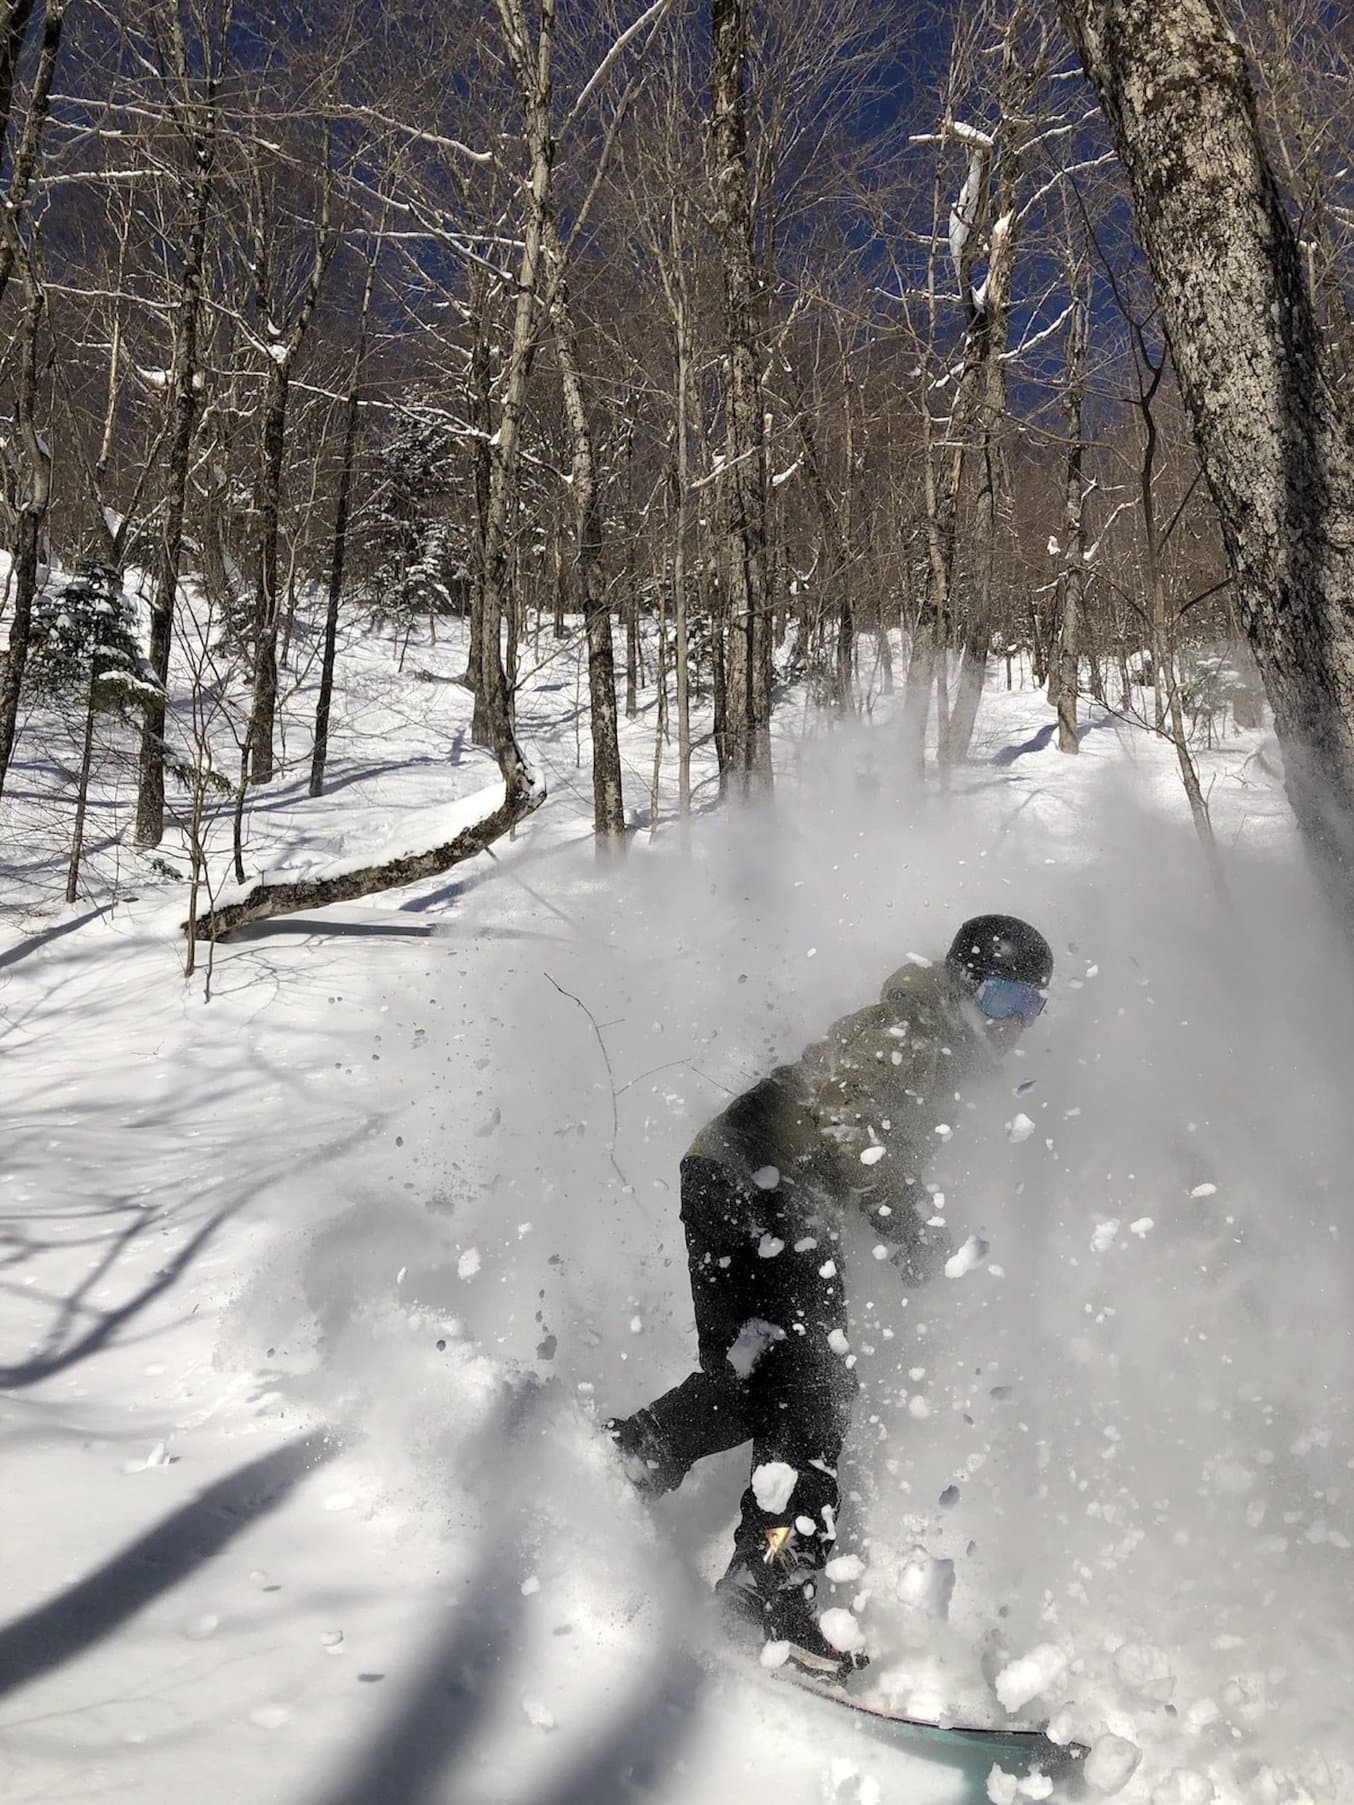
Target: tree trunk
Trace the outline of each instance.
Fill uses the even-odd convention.
[[[484,693],[484,673],[486,669],[485,618],[486,555],[492,474],[490,439],[492,428],[490,355],[488,342],[489,320],[487,293],[481,293],[477,313],[477,327],[470,354],[469,419],[473,431],[471,459],[475,514],[475,559],[470,618],[468,667],[464,678],[473,696],[471,739],[477,746],[490,743]]]
[[[1268,160],[1244,57],[1215,0],[1063,0],[1064,13],[1106,114],[1133,191],[1135,213],[1204,470],[1217,508],[1235,581],[1238,610],[1265,681],[1283,751],[1289,798],[1334,901],[1350,922],[1354,815],[1354,421],[1320,330],[1294,233]]]
[[[836,635],[832,663],[832,700],[844,707],[850,699],[855,647],[855,619],[847,581],[847,551],[839,509],[828,487],[812,411],[792,369],[787,374],[795,405],[794,426],[800,442],[804,472],[818,513],[825,555],[821,590],[822,596],[821,613],[836,616]]]
[[[143,718],[138,761],[138,793],[134,843],[147,848],[159,845],[164,833],[164,768],[166,712],[174,613],[179,579],[191,455],[198,405],[198,337],[207,223],[210,208],[215,150],[214,92],[209,94],[209,128],[193,145],[197,169],[193,190],[192,222],[179,291],[172,375],[174,422],[167,475],[168,482],[163,532],[158,546],[156,584],[150,612],[149,662],[160,692],[156,699],[147,703]]]
[[[51,460],[34,418],[37,396],[37,340],[44,308],[44,294],[33,272],[24,266],[29,294],[23,341],[20,386],[16,409],[28,491],[19,512],[12,572],[12,615],[3,683],[0,687],[0,793],[6,780],[15,742],[19,704],[31,636],[32,610],[37,588],[41,540],[50,495]]]
[[[515,736],[511,695],[502,657],[502,623],[512,601],[508,530],[516,512],[520,485],[520,431],[530,365],[537,338],[538,293],[544,233],[551,206],[554,144],[551,128],[553,43],[556,0],[540,0],[540,23],[534,48],[520,0],[497,0],[504,40],[523,102],[531,170],[517,273],[512,340],[504,381],[500,419],[493,446],[485,534],[484,609],[480,679],[487,733],[510,792],[528,785],[528,770]]]
[[[1063,531],[1063,562],[1058,581],[1058,626],[1051,698],[1057,713],[1059,750],[1071,754],[1078,753],[1077,708],[1080,649],[1085,590],[1084,393],[1090,310],[1084,294],[1076,294],[1066,336],[1064,410],[1067,445]]]
[[[978,380],[976,471],[977,483],[973,512],[974,576],[954,706],[943,745],[944,762],[958,764],[967,757],[986,679],[995,615],[996,538],[1003,480],[1001,442],[1006,406],[1005,367],[1022,161],[1018,138],[1021,123],[1022,91],[1027,79],[1020,54],[1021,9],[1016,6],[1006,33],[998,97],[999,125],[988,264],[980,296],[964,285],[970,312],[970,356],[982,374]]]
[[[308,794],[314,799],[323,793],[336,654],[336,646],[345,563],[351,491],[357,432],[360,411],[359,372],[362,352],[360,347],[346,404],[323,645]]]
[[[714,180],[723,269],[726,362],[724,388],[728,472],[723,481],[728,548],[726,602],[725,736],[729,776],[745,796],[771,787],[769,704],[770,636],[767,609],[765,497],[761,387],[757,364],[756,299],[748,161],[746,83],[748,0],[710,0],[713,37],[711,89]]]
[[[65,895],[68,906],[77,900],[91,767],[96,709],[96,693],[99,673],[97,663],[91,674],[86,706],[81,759],[77,785],[76,805]]]
[[[574,511],[574,586],[584,613],[587,636],[595,832],[599,842],[615,844],[623,840],[625,825],[619,747],[612,625],[599,567],[600,508],[592,434],[584,395],[567,280],[561,269],[553,284],[553,332],[561,374],[564,408],[572,441],[571,501]],[[545,229],[550,258],[562,264],[563,252],[552,221]]]
[[[262,434],[262,464],[256,498],[260,537],[253,634],[253,698],[248,733],[249,776],[254,785],[270,783],[275,775],[274,738],[278,688],[276,647],[279,618],[278,574],[281,497],[285,455],[286,421],[290,384],[290,358],[285,354],[271,363]]]
[[[24,128],[12,153],[7,193],[0,208],[4,236],[0,240],[0,301],[4,296],[16,266],[25,265],[32,275],[32,259],[24,247],[17,228],[37,166],[43,132],[49,114],[52,83],[54,79],[68,0],[46,0],[37,65],[34,71]],[[14,84],[32,7],[28,0],[10,0],[0,18],[0,148],[5,145],[12,106]]]
[[[642,656],[637,565],[635,553],[637,537],[634,506],[634,395],[627,391],[621,398],[624,425],[622,450],[624,510],[622,533],[624,545],[624,576],[623,607],[626,643],[625,713],[628,720],[638,715],[638,690],[642,677]]]
[[[321,667],[308,795],[315,798],[323,793],[336,654],[337,634],[346,557],[348,528],[359,419],[362,368],[365,356],[371,303],[381,245],[379,237],[368,261],[350,384],[346,402]]]

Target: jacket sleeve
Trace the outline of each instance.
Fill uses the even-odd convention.
[[[934,1038],[897,1035],[891,1012],[874,1007],[842,1019],[805,1057],[804,1067],[811,1084],[819,1133],[832,1146],[840,1185],[862,1211],[880,1241],[891,1248],[890,1259],[908,1283],[920,1283],[937,1274],[952,1250],[947,1230],[930,1222],[937,1212],[924,1182],[935,1125],[932,1117],[941,1055]]]

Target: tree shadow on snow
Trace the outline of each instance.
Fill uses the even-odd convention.
[[[1010,766],[1020,757],[1042,751],[1048,747],[1057,732],[1057,722],[1050,722],[1043,726],[1027,741],[1002,747],[992,755],[991,763],[998,768]],[[1092,731],[1118,725],[1113,716],[1086,720],[1077,729],[1077,741],[1082,743]]]
[[[318,1431],[255,1460],[216,1482],[57,1596],[0,1629],[0,1697],[82,1655],[214,1556],[262,1516],[274,1510],[311,1471],[334,1456],[338,1444]]]
[[[0,1365],[0,1390],[18,1390],[37,1384],[104,1349],[122,1329],[179,1280],[235,1210],[224,1210],[210,1216],[160,1265],[150,1279],[121,1303],[104,1309],[91,1303],[92,1295],[142,1237],[164,1229],[161,1210],[128,1205],[133,1218],[108,1236],[100,1238],[103,1250],[77,1285],[60,1301],[39,1352],[12,1365]],[[92,1315],[93,1321],[81,1332],[75,1332],[75,1324]],[[25,1255],[7,1256],[6,1264]]]
[[[91,909],[79,916],[62,922],[28,937],[0,954],[0,969],[14,965],[54,941],[77,931],[93,921],[109,913],[114,906],[111,902]]]
[[[529,1383],[513,1391],[488,1427],[461,1451],[461,1465],[478,1476],[476,1488],[491,1503],[487,1520],[497,1526],[481,1545],[477,1567],[455,1607],[453,1621],[431,1648],[399,1706],[363,1752],[345,1759],[342,1779],[315,1799],[315,1805],[440,1805],[492,1797],[486,1773],[473,1774],[464,1758],[481,1733],[520,1717],[520,1688],[532,1675],[526,1628],[527,1605],[517,1582],[522,1568],[518,1547],[531,1538],[532,1481],[520,1462],[540,1440],[548,1389]],[[606,1723],[592,1725],[585,1746],[520,1796],[521,1805],[607,1805],[622,1798],[639,1798],[670,1769],[682,1742],[692,1733],[705,1674],[670,1633],[654,1637],[645,1660],[636,1658]]]

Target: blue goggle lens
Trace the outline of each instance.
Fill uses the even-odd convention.
[[[999,1021],[1018,1016],[1027,1026],[1035,1021],[1045,1007],[1046,997],[1037,987],[1022,982],[989,976],[980,985],[975,995],[977,1008],[989,1019]]]

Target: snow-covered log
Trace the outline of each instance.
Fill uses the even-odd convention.
[[[372,863],[334,868],[320,874],[261,881],[240,896],[222,899],[182,927],[186,937],[217,939],[239,927],[278,916],[354,900],[436,876],[487,849],[545,801],[546,786],[535,770],[524,762],[516,765],[504,786],[501,800],[485,814],[477,814],[455,836],[423,852],[403,853]]]

